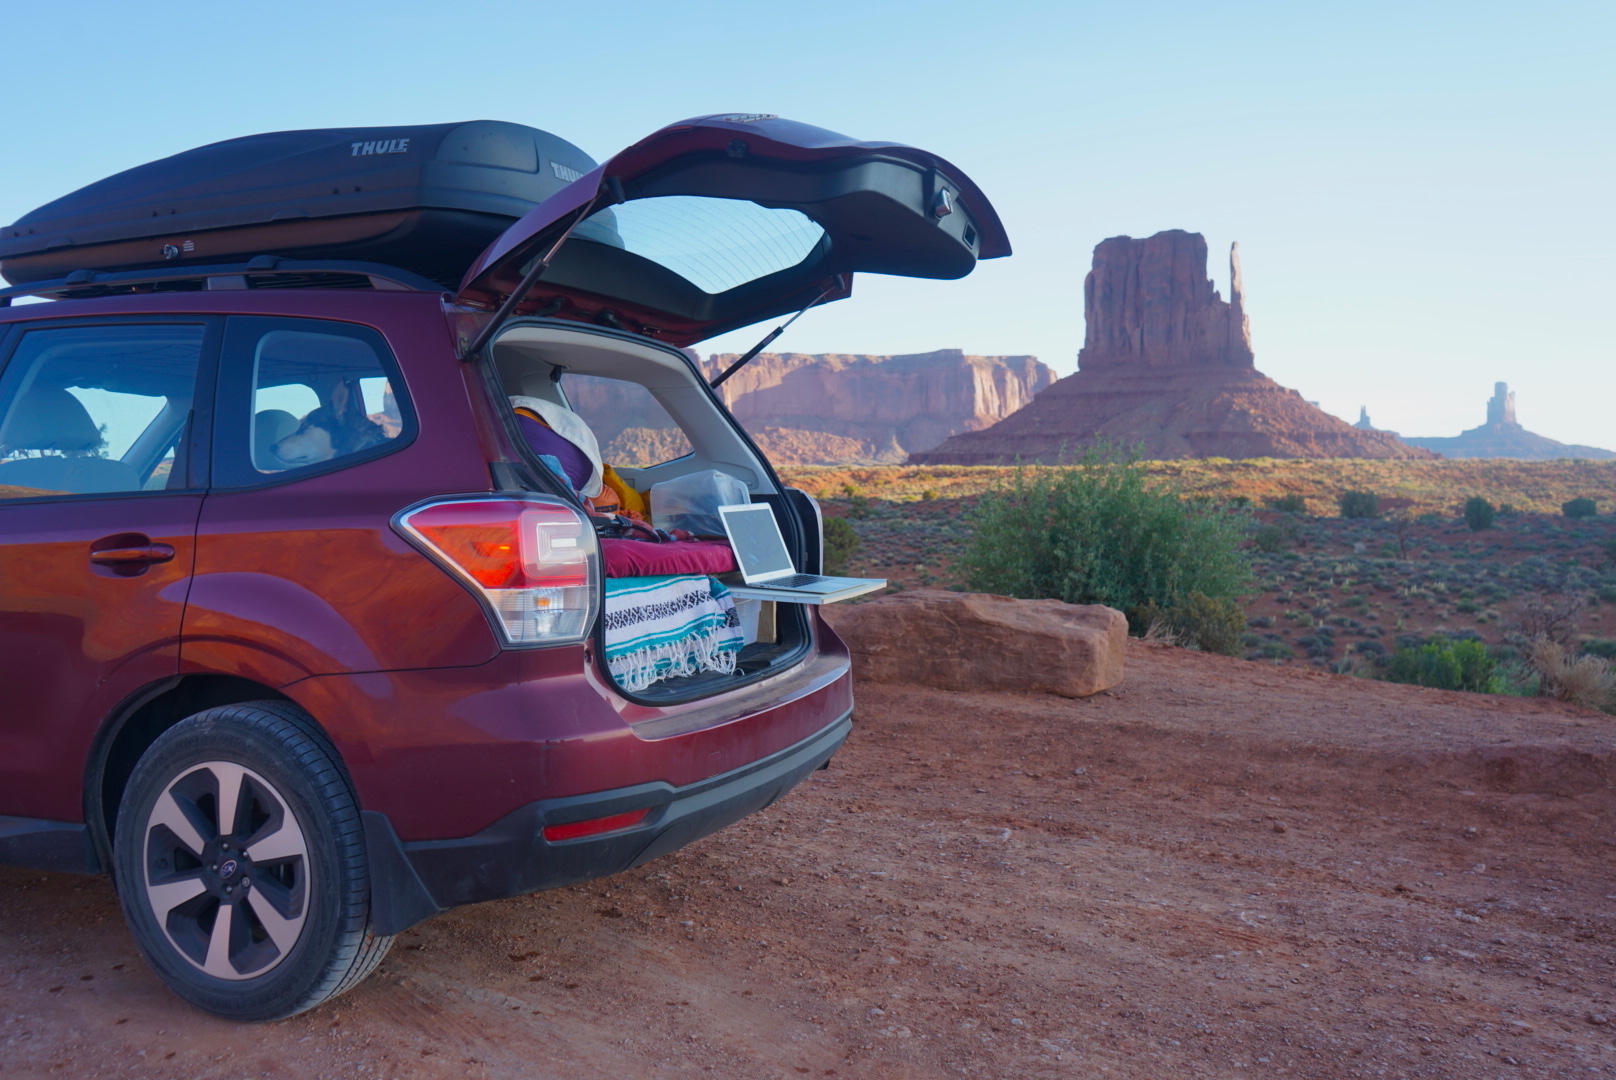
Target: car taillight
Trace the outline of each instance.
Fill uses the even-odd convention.
[[[575,509],[561,501],[536,496],[519,498],[464,498],[433,501],[401,513],[394,521],[401,532],[472,588],[485,602],[509,645],[574,643],[584,639],[592,627],[598,597],[598,549],[591,524]]]

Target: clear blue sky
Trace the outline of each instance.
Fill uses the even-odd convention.
[[[494,118],[546,127],[602,157],[669,121],[716,111],[768,111],[865,138],[897,139],[933,149],[966,169],[995,200],[1018,253],[954,284],[861,277],[855,297],[804,318],[779,345],[801,351],[1033,353],[1066,374],[1083,339],[1081,282],[1100,239],[1177,228],[1204,232],[1214,252],[1212,275],[1227,296],[1226,246],[1240,240],[1259,368],[1350,420],[1365,403],[1377,424],[1412,435],[1449,435],[1479,423],[1494,380],[1510,381],[1527,427],[1563,441],[1616,447],[1616,11],[1608,0],[1579,3],[1025,3],[887,2],[616,4],[352,2],[192,3],[6,5],[1,25],[9,106],[0,165],[0,223],[107,173],[204,143],[263,130]],[[744,331],[708,348],[745,347],[756,334]]]

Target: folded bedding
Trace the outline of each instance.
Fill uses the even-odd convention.
[[[607,579],[678,574],[719,574],[734,571],[737,567],[731,547],[725,542],[692,541],[657,543],[625,538],[602,538],[600,542]]]
[[[607,578],[603,620],[608,670],[621,687],[631,692],[641,691],[660,680],[706,672],[733,673],[744,638],[732,598],[723,584],[705,575],[659,575]],[[648,547],[688,546],[644,544]]]

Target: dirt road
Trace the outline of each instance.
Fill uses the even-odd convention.
[[[1133,642],[1121,692],[1084,701],[861,686],[858,729],[836,762],[771,811],[618,880],[448,913],[403,937],[376,977],[338,1002],[279,1025],[232,1025],[200,1015],[167,994],[135,952],[106,881],[0,870],[0,1076],[600,1078],[1244,1077],[1616,1077],[1616,726],[1610,718],[1546,702],[1450,694],[1259,665]]]

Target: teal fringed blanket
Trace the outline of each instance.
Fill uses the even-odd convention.
[[[607,667],[620,686],[632,692],[643,690],[658,680],[703,672],[733,673],[743,637],[733,601],[723,583],[702,575],[607,578],[604,620]]]

